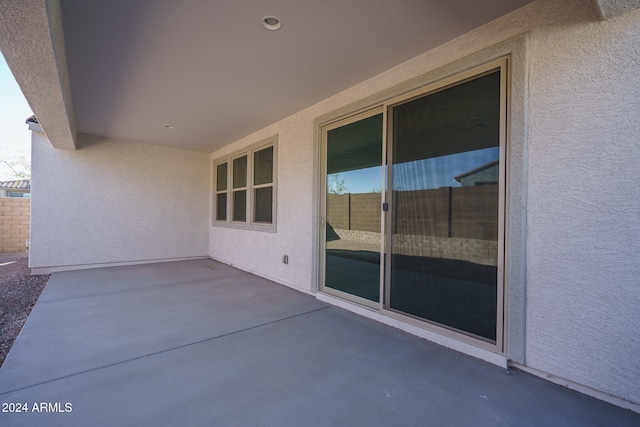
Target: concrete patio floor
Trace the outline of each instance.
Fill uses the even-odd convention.
[[[27,403],[28,413],[0,413],[1,426],[142,426],[155,425],[178,426],[621,426],[640,426],[640,415],[580,394],[515,370],[508,376],[504,370],[318,301],[313,297],[208,259],[178,262],[54,273],[0,371],[0,403]],[[32,412],[43,402],[58,412]]]

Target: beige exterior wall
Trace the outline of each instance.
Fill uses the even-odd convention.
[[[43,133],[33,131],[32,152],[31,204],[32,209],[30,267],[37,272],[66,269],[202,257],[207,257],[207,231],[209,212],[209,181],[208,154],[132,142],[91,137],[81,135],[82,147],[77,150],[54,149]]]
[[[27,198],[18,198],[0,197],[0,253],[8,253],[23,252],[27,250],[27,243],[29,239],[30,209],[30,200]]]

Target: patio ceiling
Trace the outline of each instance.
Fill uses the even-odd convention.
[[[252,0],[248,1],[226,0],[155,0],[92,2],[81,0],[30,1],[0,5],[0,47],[48,137],[56,147],[75,148],[77,133],[204,151],[213,151],[249,134],[527,4],[532,0],[349,0]],[[268,32],[260,23],[265,14],[281,18],[282,29]]]

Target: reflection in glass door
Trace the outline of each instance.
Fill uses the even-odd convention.
[[[471,80],[391,106],[389,111],[392,115],[391,170],[391,197],[389,281],[384,307],[492,342],[497,340],[498,299],[499,217],[501,175],[500,171],[501,109],[501,70],[494,70]]]
[[[456,336],[487,348],[502,351],[504,280],[505,151],[506,121],[507,61],[503,59],[422,91],[396,98],[374,110],[326,125],[322,127],[324,158],[323,173],[323,224],[321,290],[375,308],[386,314],[401,318],[411,318],[420,324],[441,332],[451,331]]]
[[[326,173],[325,218],[324,290],[342,295],[363,302],[370,301],[379,302],[380,288],[381,208],[382,198],[382,153],[383,113],[361,117],[338,123],[325,130]]]

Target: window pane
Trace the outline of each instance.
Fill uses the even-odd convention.
[[[273,147],[269,147],[254,153],[254,185],[268,184],[273,182]]]
[[[394,109],[393,135],[391,277],[389,297],[390,308],[493,341],[497,338],[498,240],[500,129],[500,74],[495,72],[403,104]]]
[[[221,194],[217,194],[216,205],[216,219],[219,220],[226,220],[227,202],[227,196],[226,192]]]
[[[255,215],[254,217],[256,222],[261,222],[272,223],[272,201],[273,187],[265,187],[263,188],[254,189],[255,193],[254,208]]]
[[[224,163],[217,166],[217,170],[216,189],[218,191],[223,191],[227,189],[227,163]]]
[[[233,193],[233,221],[246,221],[246,190],[240,190],[242,191],[237,191]]]
[[[381,218],[380,211],[382,200],[382,156],[383,114],[376,115],[330,130],[327,135],[326,206],[325,287],[334,289],[376,302],[380,301],[380,276]]]
[[[246,155],[239,158],[233,160],[233,188],[241,188],[247,186],[247,157]]]

